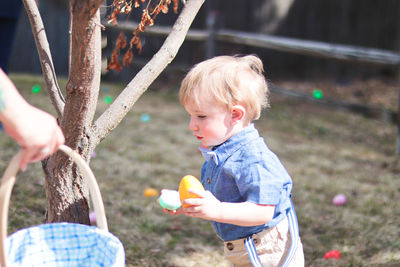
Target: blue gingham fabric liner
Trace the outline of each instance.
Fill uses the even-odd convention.
[[[123,246],[119,239],[110,233],[93,226],[71,223],[52,223],[50,224],[44,224],[20,230],[8,237],[6,243],[8,262],[9,266],[39,267],[43,266],[66,267],[84,266],[85,267],[98,267],[102,266],[109,267],[116,267],[125,266],[125,255]]]

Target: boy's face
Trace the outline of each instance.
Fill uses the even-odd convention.
[[[218,103],[210,96],[202,96],[200,99],[200,104],[197,106],[194,101],[190,101],[183,106],[190,115],[190,122],[189,127],[195,137],[200,140],[203,147],[210,147],[218,145],[226,141],[233,135],[232,115],[229,109],[225,106]]]

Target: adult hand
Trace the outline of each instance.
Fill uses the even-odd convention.
[[[64,143],[65,139],[61,129],[58,125],[56,119],[51,115],[33,106],[27,104],[24,106],[19,106],[18,111],[15,115],[12,120],[5,123],[3,123],[5,131],[19,144],[23,150],[23,153],[20,166],[22,170],[25,170],[28,163],[39,161],[44,159],[56,151],[60,145]]]

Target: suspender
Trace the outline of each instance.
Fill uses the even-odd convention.
[[[292,201],[291,202],[291,207],[288,212],[287,217],[288,215],[289,228],[291,239],[291,245],[287,256],[282,266],[283,267],[289,266],[290,263],[294,257],[296,252],[299,241],[299,228],[297,218],[294,207]]]
[[[287,257],[281,267],[288,267],[295,255],[297,248],[299,240],[299,230],[297,218],[292,201],[291,203],[291,207],[288,211],[287,214],[290,236],[291,236],[291,245]],[[251,235],[244,240],[244,244],[248,253],[251,262],[254,267],[263,267],[259,259],[254,242]]]
[[[259,259],[254,242],[252,236],[248,236],[248,237],[244,239],[244,244],[248,253],[250,260],[253,266],[254,267],[262,267],[262,265]]]

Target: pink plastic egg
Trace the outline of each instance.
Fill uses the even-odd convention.
[[[333,204],[338,206],[343,205],[346,203],[346,196],[343,194],[339,194],[335,196],[332,201]]]
[[[93,225],[95,225],[97,221],[96,219],[96,215],[95,212],[91,212],[89,215],[90,223]]]

